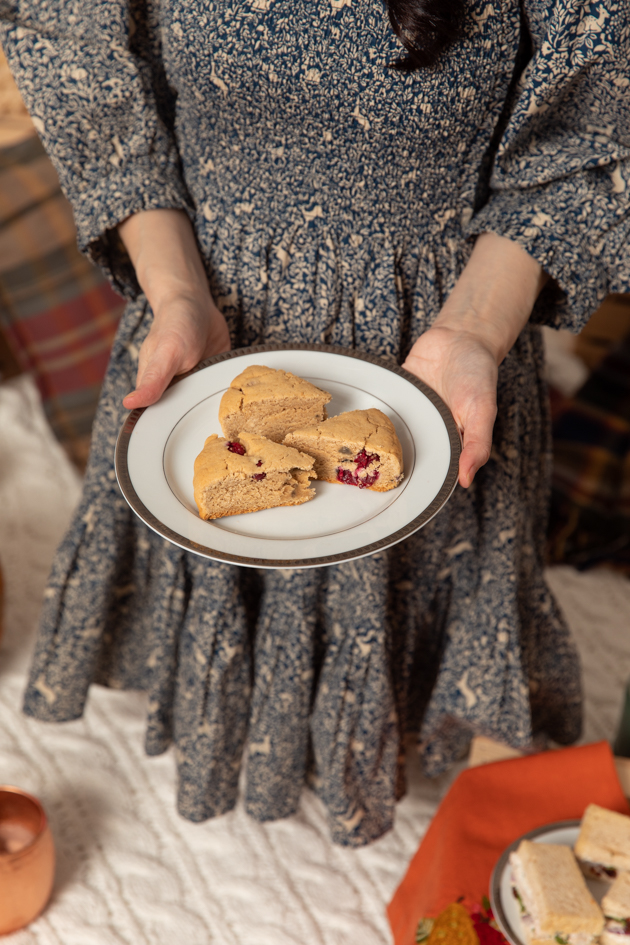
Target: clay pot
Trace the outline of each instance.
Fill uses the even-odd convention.
[[[26,926],[40,914],[49,900],[54,880],[55,856],[53,840],[44,810],[36,798],[13,786],[0,786],[0,935],[10,933]]]

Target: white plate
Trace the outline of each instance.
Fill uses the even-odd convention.
[[[433,390],[401,368],[391,368],[380,359],[349,350],[322,345],[260,346],[236,350],[201,362],[195,370],[175,380],[156,405],[132,412],[124,423],[116,447],[116,472],[121,490],[132,509],[152,529],[182,548],[210,558],[246,566],[269,568],[299,568],[326,565],[368,555],[403,540],[429,521],[447,501],[457,484],[460,438],[449,410]],[[393,422],[403,448],[405,478],[400,486],[384,494],[325,482],[316,482],[316,498],[301,506],[272,509],[205,522],[198,515],[193,495],[193,464],[208,435],[221,432],[217,414],[221,398],[233,378],[251,364],[263,364],[300,375],[334,395],[327,407],[329,417],[350,409],[380,408]]]
[[[526,941],[522,931],[518,901],[513,895],[510,875],[509,854],[518,848],[522,838],[537,842],[558,844],[573,847],[579,834],[580,820],[573,820],[548,825],[536,829],[520,837],[503,852],[493,871],[490,886],[490,903],[497,923],[508,940],[513,945],[525,945]],[[598,904],[611,886],[608,882],[586,878],[586,883]]]

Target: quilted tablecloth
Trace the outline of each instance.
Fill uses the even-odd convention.
[[[142,694],[93,688],[83,719],[56,726],[24,718],[19,708],[42,591],[51,557],[79,494],[80,480],[47,426],[36,389],[26,375],[0,386],[0,558],[7,585],[5,633],[0,652],[0,781],[17,784],[39,796],[49,815],[58,853],[58,869],[53,897],[45,913],[27,929],[2,939],[6,945],[268,945],[383,945],[391,941],[385,908],[455,772],[431,783],[411,769],[409,794],[399,805],[394,830],[373,845],[356,851],[331,844],[324,813],[318,801],[306,791],[297,816],[264,826],[249,819],[242,809],[197,826],[178,817],[174,805],[175,764],[171,752],[149,759],[143,752],[145,706]],[[612,737],[617,726],[624,684],[630,675],[630,580],[605,569],[581,574],[565,566],[549,570],[547,577],[568,619],[584,659],[586,702],[585,741]]]

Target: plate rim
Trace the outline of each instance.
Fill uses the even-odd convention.
[[[538,837],[563,829],[578,829],[581,823],[581,819],[569,819],[558,821],[535,828],[521,835],[506,848],[497,861],[491,874],[489,896],[492,912],[505,937],[515,945],[525,945],[524,941],[513,929],[504,911],[501,898],[501,881],[511,853],[516,850],[522,840],[534,840]]]
[[[123,496],[135,514],[151,529],[175,545],[209,559],[242,566],[272,569],[294,568],[299,569],[333,565],[367,556],[392,546],[407,538],[429,522],[447,502],[457,485],[459,462],[462,446],[460,434],[450,410],[436,392],[424,382],[400,366],[393,366],[382,357],[336,345],[311,343],[279,343],[254,345],[232,349],[201,361],[191,370],[172,379],[167,389],[208,367],[231,359],[247,355],[283,351],[313,351],[349,357],[368,362],[398,375],[421,391],[438,411],[446,427],[451,453],[448,470],[441,488],[430,504],[409,523],[386,537],[348,552],[302,559],[274,559],[244,556],[216,550],[187,538],[163,523],[144,505],[132,484],[127,461],[129,443],[135,427],[147,407],[132,410],[123,423],[117,438],[115,450],[115,473]]]

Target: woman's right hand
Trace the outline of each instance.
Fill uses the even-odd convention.
[[[130,410],[151,405],[158,400],[174,376],[190,371],[200,360],[230,349],[230,339],[227,324],[208,293],[208,299],[176,297],[163,304],[154,315],[154,322],[140,349],[136,385],[136,389],[123,399],[123,405]]]
[[[136,213],[119,225],[119,232],[134,265],[139,283],[154,313],[153,324],[140,349],[135,390],[123,398],[123,405],[130,410],[151,405],[158,400],[174,376],[191,370],[200,360],[230,349],[229,332],[224,318],[212,299],[190,221],[182,210],[152,210]]]

